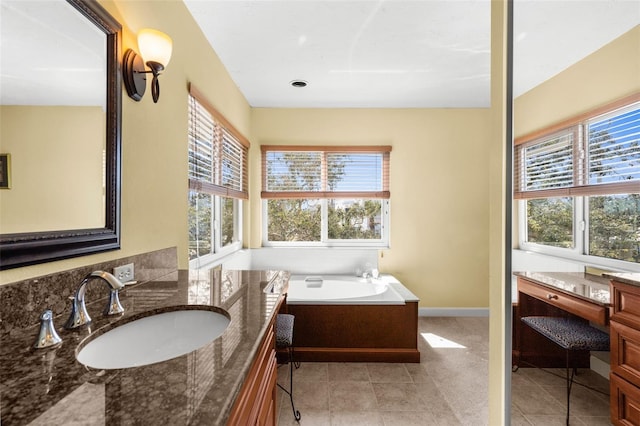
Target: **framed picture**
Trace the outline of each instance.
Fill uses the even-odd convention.
[[[0,154],[0,189],[10,189],[10,154]]]

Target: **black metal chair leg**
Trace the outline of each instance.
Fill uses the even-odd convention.
[[[288,352],[289,358],[288,362],[290,367],[290,385],[289,389],[284,388],[283,386],[278,383],[277,386],[289,395],[294,418],[296,422],[300,422],[301,416],[300,411],[296,410],[295,405],[293,399],[293,368],[295,363],[293,359],[293,348],[288,346]],[[299,368],[300,363],[298,361],[296,368]]]
[[[290,378],[290,388],[289,395],[294,417],[297,422],[301,419],[301,415],[299,411],[295,409],[293,398],[293,368],[294,364],[293,355],[293,348],[289,346],[289,350]],[[299,368],[299,362],[295,368]]]
[[[568,349],[566,352],[566,368],[567,390],[567,408],[566,421],[566,425],[569,426],[570,410],[570,395],[575,374],[577,369],[575,367],[571,368],[571,376],[569,376],[570,365],[569,360],[569,356],[570,352]]]

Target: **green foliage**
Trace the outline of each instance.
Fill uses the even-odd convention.
[[[359,200],[351,204],[347,207],[343,207],[335,200],[330,200],[328,214],[328,239],[377,239],[381,238],[380,220],[381,214],[381,204],[380,200]]]
[[[274,200],[267,201],[269,222],[268,225],[268,237],[269,241],[320,241],[321,235],[321,204],[316,200],[293,199],[279,200]]]
[[[189,234],[189,260],[212,253],[213,241],[211,222],[212,204],[212,197],[206,194],[202,194],[192,191],[189,195],[188,222]]]
[[[595,196],[589,197],[589,254],[596,256],[640,263],[640,194],[630,194],[628,195]]]
[[[225,198],[221,198],[222,206],[221,234],[221,246],[226,246],[233,243],[235,235],[234,222],[234,214],[235,200],[231,198]]]
[[[556,247],[569,248],[573,247],[573,204],[571,198],[550,198],[546,199],[527,200],[527,238],[529,242],[541,244]]]

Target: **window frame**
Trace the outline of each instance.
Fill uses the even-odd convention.
[[[190,83],[189,88],[189,103],[195,100],[211,117],[216,135],[212,141],[212,150],[218,153],[213,155],[212,175],[210,179],[200,179],[191,176],[191,168],[188,177],[188,193],[194,192],[211,196],[212,200],[211,235],[213,240],[211,246],[212,252],[189,260],[189,268],[199,268],[212,263],[243,248],[243,216],[244,200],[248,199],[248,182],[249,178],[248,161],[248,151],[251,143],[210,104],[201,92]],[[222,235],[223,203],[224,199],[233,199],[233,241],[225,246],[222,245]],[[225,177],[223,163],[229,150],[225,150],[226,144],[230,145],[234,152],[238,152],[239,163],[233,165],[239,169],[238,179],[233,180],[232,187],[225,186]],[[193,130],[192,117],[190,112],[188,125],[189,139]],[[189,143],[189,153],[191,153],[191,143]],[[217,160],[219,164],[215,164]]]
[[[390,248],[390,234],[389,230],[390,218],[390,200],[384,198],[382,202],[381,213],[382,239],[352,239],[348,240],[340,239],[328,239],[328,201],[331,199],[321,199],[321,236],[320,241],[302,241],[298,242],[286,241],[270,241],[268,238],[268,204],[269,199],[262,199],[262,247],[340,247],[363,248]]]
[[[371,248],[388,248],[390,243],[390,203],[389,174],[391,146],[350,146],[278,145],[262,145],[261,149],[262,157],[261,163],[262,233],[262,247],[348,247]],[[366,191],[332,191],[327,189],[326,170],[321,171],[322,179],[321,188],[316,191],[270,191],[267,187],[267,156],[268,152],[320,152],[322,157],[322,168],[326,168],[326,159],[329,154],[382,154],[382,159],[380,181],[380,188]],[[268,202],[273,199],[300,199],[319,200],[321,208],[321,233],[319,241],[269,241],[269,215]],[[381,239],[328,239],[328,202],[333,199],[364,200],[381,199]]]
[[[589,197],[622,194],[640,194],[640,180],[634,180],[610,183],[589,184],[589,142],[588,127],[590,123],[604,117],[618,113],[622,114],[626,111],[640,107],[640,94],[635,94],[550,127],[515,140],[514,177],[514,199],[517,203],[518,221],[518,244],[520,249],[577,261],[583,263],[618,269],[640,271],[640,264],[616,259],[589,255]],[[575,129],[579,135],[574,152],[574,185],[565,188],[530,191],[522,191],[524,184],[521,179],[523,148],[541,142],[568,129]],[[553,198],[556,197],[573,197],[573,228],[574,248],[560,248],[528,241],[527,200],[537,198]]]

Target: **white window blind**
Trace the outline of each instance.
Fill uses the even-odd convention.
[[[262,146],[262,198],[384,198],[390,198],[389,185],[389,161],[391,146],[332,147],[288,146]]]
[[[587,121],[589,154],[588,161],[588,184],[598,184],[629,181],[640,181],[640,102],[627,108]]]
[[[191,86],[189,100],[189,187],[194,190],[224,197],[244,199],[248,199],[248,154],[249,142],[214,109],[208,103],[196,89]]]
[[[574,183],[573,147],[574,131],[569,130],[524,147],[519,154],[520,162],[518,169],[521,185],[520,190],[531,191],[571,187]]]
[[[640,193],[640,102],[636,101],[622,107],[618,105],[605,112],[583,117],[568,128],[528,140],[516,141],[514,169],[514,199],[528,199],[554,197]]]

